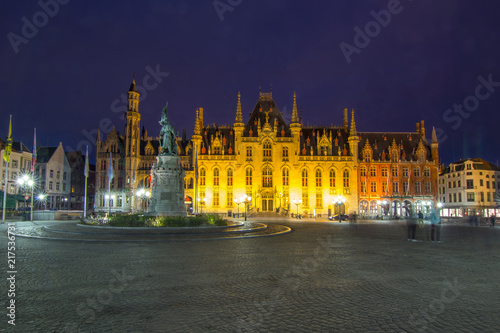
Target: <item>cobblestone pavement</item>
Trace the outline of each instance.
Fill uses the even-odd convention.
[[[282,222],[293,228],[293,232],[282,236],[229,240],[137,243],[133,242],[87,242],[16,238],[17,273],[16,288],[16,327],[12,329],[5,314],[1,315],[0,332],[35,332],[499,332],[500,270],[498,263],[500,256],[500,229],[445,224],[442,228],[442,243],[408,242],[406,238],[406,225],[402,222],[392,222],[351,225],[345,223]],[[7,253],[6,224],[0,224],[0,248]],[[6,255],[2,255],[2,276],[6,275]],[[424,239],[423,230],[418,230],[417,238]],[[30,222],[16,222],[19,227]]]

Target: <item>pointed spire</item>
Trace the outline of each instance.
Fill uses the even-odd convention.
[[[238,94],[238,98],[236,114],[235,123],[239,123],[237,124],[243,123],[242,114],[241,99],[241,95],[239,91]]]
[[[434,143],[438,143],[437,137],[434,125],[432,131],[432,141],[433,145]]]
[[[199,118],[199,109],[196,109],[196,116],[194,130],[194,135],[201,135],[201,130]]]
[[[133,80],[129,89],[129,92],[138,92],[136,87],[135,76],[135,71],[133,75]]]
[[[357,133],[355,121],[354,109],[352,109],[352,117],[351,121],[350,136],[357,136]]]
[[[296,94],[294,91],[293,102],[292,117],[291,122],[293,123],[297,123],[299,122],[297,108],[296,98]]]

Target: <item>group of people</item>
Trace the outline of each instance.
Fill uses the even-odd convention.
[[[417,227],[423,231],[425,239],[429,240],[429,229],[426,225],[424,219],[424,215],[421,210],[416,215],[412,214],[407,220],[408,241],[416,242],[417,240],[415,239],[417,231]],[[441,218],[438,209],[434,208],[430,213],[429,217],[430,223],[430,240],[433,242],[441,242]]]

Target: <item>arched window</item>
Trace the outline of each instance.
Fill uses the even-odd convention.
[[[233,171],[231,168],[227,170],[227,186],[229,187],[233,186]]]
[[[330,187],[333,188],[335,187],[335,170],[331,169],[329,175],[330,180],[329,178]]]
[[[343,173],[343,186],[344,188],[348,188],[349,186],[349,172],[348,170],[344,170]]]
[[[213,186],[219,186],[219,169],[217,168],[216,167],[213,171]]]
[[[316,187],[322,187],[322,173],[320,169],[317,169],[315,175]]]
[[[251,186],[252,184],[252,170],[251,168],[247,168],[246,171],[246,177],[245,182],[247,186]]]
[[[284,168],[282,172],[282,185],[285,186],[289,186],[289,172],[288,168]]]
[[[261,186],[266,187],[272,187],[272,171],[270,167],[265,167],[263,170],[262,175],[263,185]]]
[[[269,141],[265,141],[263,145],[263,156],[266,157],[271,157],[272,155],[271,143]]]
[[[206,170],[203,168],[201,168],[199,174],[200,186],[205,186],[206,184]]]
[[[302,172],[302,187],[307,187],[308,185],[308,174],[307,169],[303,169]]]

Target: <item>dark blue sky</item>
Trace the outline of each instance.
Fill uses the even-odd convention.
[[[466,157],[480,157],[495,163],[500,157],[498,138],[500,87],[493,85],[477,88],[482,80],[500,82],[500,2],[484,0],[428,0],[374,1],[346,1],[222,0],[217,3],[236,4],[219,16],[212,1],[131,1],[93,2],[73,0],[59,7],[53,17],[39,13],[43,10],[37,1],[8,1],[3,5],[0,23],[2,33],[0,91],[0,137],[6,137],[8,127],[8,115],[13,114],[13,139],[25,142],[31,147],[33,127],[37,127],[39,145],[57,145],[61,140],[66,149],[85,145],[88,137],[95,138],[95,128],[107,129],[110,122],[123,132],[121,95],[128,90],[134,72],[139,86],[150,72],[158,68],[157,80],[149,79],[149,88],[140,105],[143,123],[151,136],[158,134],[160,113],[165,101],[169,101],[169,113],[177,131],[184,129],[191,135],[196,107],[205,108],[205,123],[230,123],[234,121],[237,93],[241,90],[245,121],[258,99],[259,83],[265,91],[272,82],[274,99],[285,116],[290,113],[294,90],[306,124],[341,124],[343,107],[356,109],[358,131],[415,131],[415,123],[424,118],[429,139],[433,125],[442,130],[440,152],[442,162],[446,163]],[[345,43],[355,46],[355,26],[364,31],[368,25],[370,42],[358,40],[357,53],[351,54],[349,64],[339,45]],[[389,8],[393,13],[385,27],[369,22],[375,20],[372,11],[379,12]],[[471,111],[446,111],[465,101]],[[39,26],[36,33],[25,27],[35,21]]]

